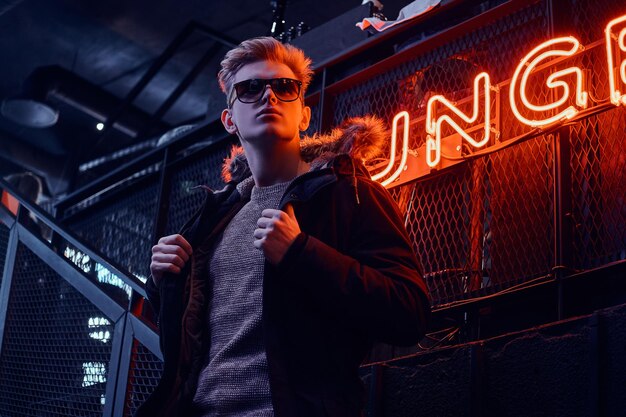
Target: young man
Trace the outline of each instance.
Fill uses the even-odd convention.
[[[371,180],[361,161],[378,153],[386,136],[378,121],[360,118],[327,136],[300,139],[300,132],[308,127],[311,109],[304,105],[304,94],[312,74],[309,61],[300,50],[267,37],[244,42],[226,55],[218,77],[228,105],[221,115],[226,131],[239,137],[243,149],[227,161],[226,188],[208,195],[204,205],[179,234],[163,237],[153,249],[148,295],[159,319],[164,371],[159,386],[138,412],[137,416],[361,416],[364,401],[364,392],[357,369],[374,341],[405,345],[416,343],[424,333],[429,313],[428,295],[398,209],[384,188]]]

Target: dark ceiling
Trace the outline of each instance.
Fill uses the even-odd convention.
[[[46,128],[25,127],[0,115],[0,176],[13,172],[28,170],[46,178],[48,194],[58,195],[73,189],[73,177],[81,164],[143,142],[160,132],[188,123],[217,117],[224,101],[215,81],[218,64],[228,48],[201,30],[194,31],[165,65],[118,117],[118,128],[105,129],[105,134],[96,129],[96,123],[115,117],[124,99],[187,24],[194,20],[223,38],[237,42],[247,38],[268,34],[273,17],[271,1],[245,0],[221,1],[201,1],[147,0],[92,2],[73,0],[0,0],[0,47],[4,57],[0,70],[0,99],[33,98],[47,102],[59,112],[59,120],[54,126]],[[359,5],[361,0],[347,2],[302,0],[292,0],[287,3],[285,17],[287,28],[302,21],[313,28]],[[204,56],[204,65],[196,78],[161,118],[153,116],[177,86]],[[146,132],[145,127],[152,117],[152,131]]]

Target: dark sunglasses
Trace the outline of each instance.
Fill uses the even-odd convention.
[[[275,78],[271,79],[251,79],[242,81],[234,84],[231,94],[232,96],[230,102],[232,106],[236,98],[243,103],[254,103],[259,101],[263,95],[268,84],[269,84],[273,92],[278,99],[284,102],[289,102],[297,100],[300,95],[302,82],[298,80],[287,78]]]

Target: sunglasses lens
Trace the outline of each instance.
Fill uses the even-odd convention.
[[[237,98],[244,103],[254,103],[260,100],[265,90],[266,85],[269,84],[273,92],[280,101],[294,101],[299,97],[300,91],[300,83],[296,80],[286,78],[268,79],[252,79],[239,82],[234,86]]]
[[[282,78],[280,79],[275,79],[271,80],[271,87],[274,92],[280,100],[287,101],[292,101],[298,98],[299,94],[299,86],[296,81],[291,79]]]
[[[259,100],[263,92],[265,84],[263,80],[253,79],[243,81],[235,85],[237,96],[242,102],[247,103],[251,103],[255,102]]]

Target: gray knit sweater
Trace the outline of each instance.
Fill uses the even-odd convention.
[[[236,186],[244,197],[250,195],[250,200],[234,217],[217,240],[209,262],[210,301],[207,320],[210,339],[210,349],[199,378],[197,391],[193,401],[201,416],[273,416],[266,355],[263,343],[262,322],[262,304],[264,265],[265,258],[261,251],[253,246],[256,223],[264,209],[277,207],[289,183],[283,183],[265,187],[256,187],[251,177]]]

